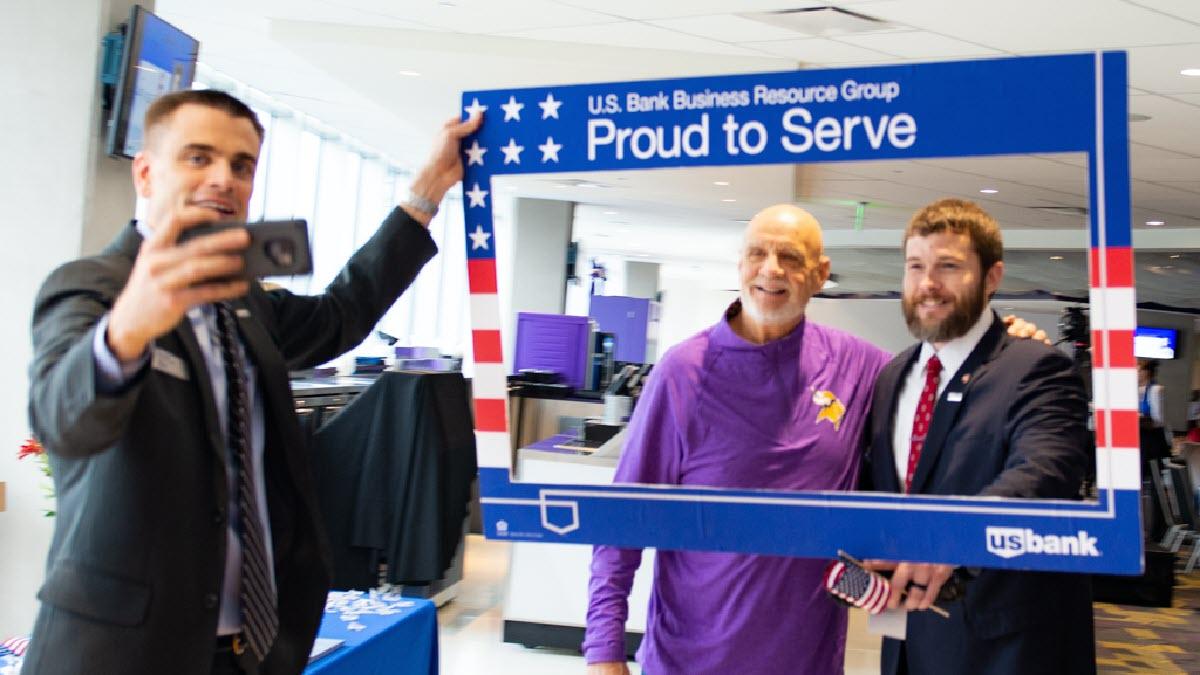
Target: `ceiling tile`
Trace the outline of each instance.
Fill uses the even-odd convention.
[[[627,21],[600,25],[508,32],[504,37],[523,38],[557,42],[580,43],[649,49],[759,57],[764,54],[758,51],[686,34],[640,22]]]
[[[1153,9],[1165,14],[1198,24],[1200,24],[1200,4],[1192,0],[1134,0],[1133,4]]]
[[[573,26],[612,22],[611,15],[562,4],[551,0],[505,0],[501,2],[490,0],[458,0],[445,4],[431,0],[397,3],[392,0],[338,0],[338,5],[377,15],[396,18],[420,24],[429,29],[471,33],[493,34],[558,26]]]
[[[885,0],[868,6],[871,15],[883,20],[902,24],[1011,52],[1058,52],[1144,45],[1174,44],[1200,41],[1200,26],[1184,23],[1155,11],[1138,7],[1120,0],[1008,0],[1004,2],[976,1],[956,3],[955,11],[948,11],[944,0]]]
[[[737,0],[736,4],[725,0],[659,0],[655,1],[637,0],[559,0],[564,4],[631,19],[648,20],[700,16],[724,13],[731,11],[731,4],[735,4],[737,12],[750,12],[794,9],[798,6],[810,6],[815,3],[783,0]],[[860,5],[869,5],[877,0],[839,0],[835,5],[853,9]]]
[[[1200,68],[1200,35],[1192,44],[1151,47],[1140,47],[1129,49],[1129,75],[1131,86],[1161,94],[1200,94],[1200,77],[1181,76],[1180,71],[1185,68]]]
[[[904,31],[841,36],[837,40],[865,48],[896,55],[903,58],[924,59],[955,57],[970,57],[1003,55],[1001,51],[940,35],[923,31]]]
[[[843,42],[821,38],[759,42],[747,42],[742,45],[764,52],[793,59],[809,65],[831,65],[877,63],[886,63],[896,61],[893,56]]]
[[[733,43],[744,42],[795,39],[803,36],[795,31],[731,14],[721,14],[674,19],[648,21],[653,25],[714,40]]]

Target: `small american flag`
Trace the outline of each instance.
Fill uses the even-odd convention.
[[[6,652],[19,657],[24,655],[30,641],[30,637],[12,637],[0,643],[0,653]]]
[[[843,557],[828,566],[824,576],[824,588],[837,600],[847,605],[864,609],[872,614],[878,614],[886,608],[890,592],[890,585],[888,580],[880,575],[865,569],[854,560]]]

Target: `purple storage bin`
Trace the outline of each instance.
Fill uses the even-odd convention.
[[[582,390],[585,385],[586,368],[590,359],[589,338],[590,334],[589,317],[520,312],[517,319],[516,346],[514,360],[514,374],[524,369],[549,370],[560,374],[560,382]]]

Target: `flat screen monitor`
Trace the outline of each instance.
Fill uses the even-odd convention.
[[[1178,331],[1174,329],[1142,326],[1137,326],[1134,337],[1134,352],[1136,358],[1165,359],[1172,359],[1176,357]]]
[[[170,91],[190,88],[194,77],[199,45],[198,41],[139,5],[134,5],[125,35],[121,74],[118,82],[114,110],[109,122],[107,152],[113,156],[132,158],[142,148],[144,115],[151,102],[159,96]]]

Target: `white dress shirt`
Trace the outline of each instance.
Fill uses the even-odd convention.
[[[965,335],[945,343],[940,350],[935,350],[930,342],[923,343],[916,361],[901,381],[901,389],[898,397],[893,432],[893,452],[897,476],[902,487],[906,476],[911,445],[911,437],[914,419],[926,378],[925,367],[930,358],[936,354],[942,365],[936,396],[940,398],[946,387],[994,321],[991,307],[985,307],[980,317]]]

